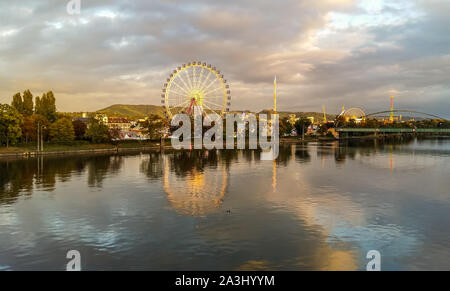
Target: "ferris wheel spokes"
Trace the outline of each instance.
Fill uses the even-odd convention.
[[[191,80],[188,70],[184,70],[185,74],[186,72],[188,82],[189,84],[189,89],[190,91],[193,90],[193,86]]]
[[[207,103],[213,106],[221,107],[224,105],[220,105],[216,103],[209,101],[204,101],[204,103]],[[205,105],[206,107],[206,104]]]
[[[216,68],[201,62],[191,62],[183,65],[174,70],[168,79],[168,83],[164,84],[161,104],[164,104],[165,113],[167,118],[173,117],[174,114],[182,112],[187,109],[189,115],[194,107],[199,107],[204,114],[205,109],[209,112],[221,115],[230,109],[228,108],[231,98],[229,88],[220,72]]]
[[[177,111],[177,114],[179,114],[179,113],[184,111],[185,108],[189,105],[190,105],[190,100],[186,100],[186,101],[179,105],[183,105],[184,103],[184,106],[180,108],[181,109]]]
[[[184,88],[188,91],[189,89],[189,91],[191,90],[190,87],[186,82],[181,74],[179,74],[180,79],[186,88]]]
[[[175,81],[174,79],[173,84],[174,84],[183,91],[186,92],[184,93],[188,95],[187,96],[189,95],[189,91],[182,87],[176,82]]]
[[[217,88],[216,88],[210,91],[205,92],[205,94],[210,94],[219,90],[224,89],[220,87],[219,87]]]

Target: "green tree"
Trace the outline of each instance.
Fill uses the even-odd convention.
[[[31,116],[33,113],[34,107],[33,100],[33,96],[29,89],[23,92],[23,110],[21,113],[25,116]]]
[[[34,119],[32,116],[31,116],[24,117],[24,118],[22,126],[22,136],[24,139],[26,144],[27,143],[31,141],[36,139],[36,127]]]
[[[36,96],[35,107],[35,113],[38,114],[42,115],[48,119],[51,123],[55,122],[57,118],[56,107],[55,103],[56,101],[54,95],[52,91],[49,91],[40,98]]]
[[[147,120],[143,123],[144,132],[148,135],[150,139],[160,139],[163,135],[167,126],[168,126],[167,122],[159,116],[154,114],[151,114]]]
[[[311,120],[307,118],[303,117],[300,118],[300,119],[295,122],[294,126],[296,130],[298,136],[300,136],[307,132],[308,128],[311,124]]]
[[[120,128],[116,127],[114,127],[109,130],[109,135],[111,140],[117,142],[120,140],[121,136],[121,132]]]
[[[100,121],[94,118],[90,118],[87,128],[88,128],[86,132],[85,137],[89,139],[94,143],[96,143],[109,142],[110,140],[109,128]]]
[[[40,128],[41,131],[42,129],[42,132],[44,140],[49,140],[49,131],[50,123],[45,116],[39,115],[40,114],[35,114],[31,117],[33,117],[36,131],[39,124]]]
[[[37,140],[37,129],[38,123],[41,127],[40,128],[42,131],[44,138],[44,140],[47,139],[48,135],[49,122],[48,121],[45,117],[41,115],[33,114],[34,115],[24,117],[22,127],[22,137],[23,139],[26,143]]]
[[[75,135],[73,126],[71,120],[67,118],[61,118],[50,125],[49,129],[49,133],[51,141],[54,142],[69,142],[74,140],[75,139]]]
[[[13,99],[11,103],[11,106],[16,109],[19,113],[22,113],[23,111],[23,102],[20,91],[17,93],[13,95]]]
[[[87,124],[84,122],[80,120],[74,120],[72,123],[74,130],[75,134],[75,138],[78,140],[82,140],[85,136],[85,135],[87,128]]]
[[[0,142],[6,144],[6,147],[9,147],[10,144],[16,143],[22,134],[21,123],[22,125],[22,117],[20,113],[15,108],[11,106],[3,103],[0,107]]]
[[[287,135],[291,135],[291,134],[294,129],[294,127],[287,117],[283,118],[282,118],[279,123],[279,133],[280,137],[286,136]]]

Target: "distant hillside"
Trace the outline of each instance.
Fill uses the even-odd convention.
[[[149,105],[130,105],[116,104],[103,109],[96,111],[99,113],[104,113],[110,116],[124,117],[135,118],[143,118],[151,114],[155,114],[163,117],[163,109],[161,106]]]
[[[163,117],[163,109],[161,106],[151,105],[130,105],[116,104],[103,109],[96,112],[100,113],[104,113],[110,116],[124,117],[133,118],[143,118],[151,114],[156,114]],[[280,118],[288,117],[291,114],[296,114],[297,117],[313,117],[317,121],[323,121],[323,113],[317,112],[277,112],[280,114]],[[337,115],[327,114],[327,120],[334,120]],[[272,112],[269,110],[264,110],[258,113],[266,113],[270,114]],[[236,110],[238,111],[233,111],[234,113],[243,112]]]

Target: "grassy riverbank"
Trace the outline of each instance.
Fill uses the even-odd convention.
[[[44,153],[64,153],[66,152],[71,153],[79,151],[79,152],[92,151],[109,151],[145,148],[156,148],[160,146],[159,141],[123,141],[117,144],[106,143],[100,144],[95,144],[85,141],[80,141],[70,144],[44,143]],[[35,154],[37,147],[35,143],[29,143],[27,144],[22,144],[11,146],[8,148],[4,147],[0,147],[0,156],[22,155]],[[320,141],[333,141],[333,138],[319,137],[321,138],[313,137],[306,137],[303,139],[296,137],[287,137],[279,139],[281,144],[304,143]],[[170,140],[166,140],[165,145],[170,147]]]
[[[48,143],[44,144],[44,152],[48,153],[53,152],[79,151],[94,150],[111,150],[119,148],[119,149],[134,148],[154,147],[160,144],[156,142],[146,141],[131,141],[121,142],[117,144],[106,143],[102,144],[95,144],[87,142],[80,141],[72,144],[66,144]],[[37,147],[35,143],[30,143],[28,144],[22,144],[11,146],[8,148],[4,147],[0,147],[0,155],[20,154],[35,153]]]

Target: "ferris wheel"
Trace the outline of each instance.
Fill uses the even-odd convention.
[[[167,80],[162,91],[161,100],[162,105],[165,110],[165,115],[168,120],[177,114],[184,113],[189,115],[193,113],[195,107],[200,108],[203,114],[215,113],[221,116],[228,111],[231,104],[231,94],[229,86],[220,71],[211,65],[200,62],[190,62],[179,67],[172,72]]]

